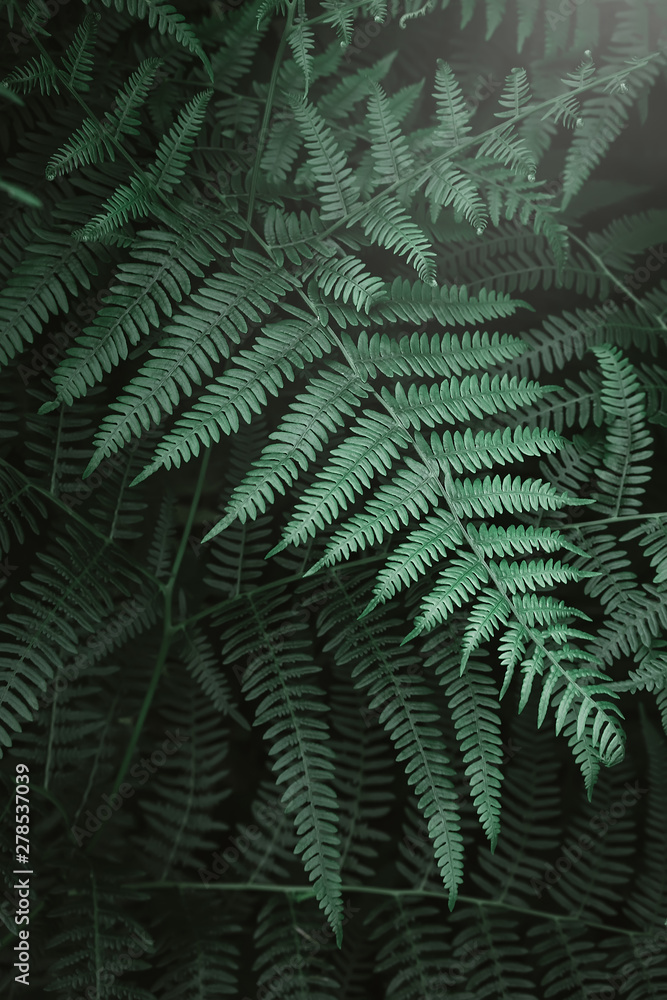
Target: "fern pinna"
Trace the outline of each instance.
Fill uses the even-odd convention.
[[[658,194],[667,20],[655,0],[551,6],[539,0],[332,2],[269,0],[176,6],[161,0],[74,0],[65,6],[5,0],[0,247],[0,601],[0,772],[5,787],[3,945],[15,956],[1,972],[8,997],[28,984],[63,998],[369,998],[662,998],[667,990],[664,773],[667,731],[667,530],[658,460],[666,426],[667,218]]]

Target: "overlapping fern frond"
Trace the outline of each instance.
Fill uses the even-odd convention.
[[[0,205],[0,549],[0,783],[12,803],[24,780],[30,801],[31,983],[62,1000],[82,996],[209,1000],[227,996],[406,1000],[654,998],[665,996],[665,797],[661,784],[667,729],[667,532],[659,458],[667,425],[665,211],[651,207],[651,166],[665,66],[660,3],[553,5],[525,0],[220,1],[186,14],[163,0],[104,0],[96,9],[10,0],[3,62]],[[19,945],[11,909],[3,907],[4,944]],[[18,811],[4,810],[0,830],[13,845]]]

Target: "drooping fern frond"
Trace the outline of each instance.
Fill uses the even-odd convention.
[[[63,401],[68,403],[86,394],[88,386],[92,386],[128,356],[130,346],[134,346],[159,324],[159,311],[170,317],[174,302],[180,302],[191,290],[191,276],[202,277],[201,265],[209,264],[215,254],[223,254],[220,236],[215,229],[203,233],[196,227],[196,216],[193,225],[186,227],[184,233],[178,234],[157,230],[141,231],[133,248],[133,259],[120,267],[117,276],[119,283],[112,286],[91,327],[87,327],[51,377],[58,390],[56,399],[42,406],[42,412],[48,412]]]
[[[473,659],[467,657],[479,646],[473,630],[481,631],[479,622],[472,621],[463,640],[465,671],[461,674],[458,655],[442,656],[435,652],[425,662],[433,665],[445,692],[462,753],[473,801],[481,823],[492,849],[496,848],[500,831],[501,791],[502,773],[499,768],[503,758],[499,719],[500,707],[497,689],[491,675],[491,667],[478,653]],[[424,648],[426,653],[429,648],[427,643]]]
[[[307,94],[313,71],[313,61],[312,50],[315,44],[313,32],[304,18],[298,17],[294,22],[288,37],[288,41],[291,48],[296,62],[303,74],[305,85],[305,93]]]
[[[60,950],[60,956],[52,959],[50,973],[50,987],[61,992],[79,989],[96,989],[103,979],[106,997],[131,1000],[151,1000],[152,994],[137,985],[137,974],[149,966],[145,959],[155,950],[152,937],[141,923],[124,910],[131,902],[145,898],[143,893],[133,893],[125,897],[125,907],[119,905],[117,882],[109,872],[97,873],[93,867],[88,872],[84,869],[71,884],[67,898],[58,908],[65,929],[51,939],[51,948]]]
[[[413,265],[421,280],[428,285],[436,287],[435,252],[431,249],[428,239],[416,223],[412,221],[399,202],[390,196],[384,196],[367,209],[364,216],[363,227],[365,235],[373,242],[406,258],[407,262]]]
[[[391,112],[386,96],[379,84],[372,82],[370,85],[371,93],[368,106],[368,125],[371,138],[371,149],[375,172],[380,183],[392,183],[399,184],[405,175],[411,173],[414,168],[414,163],[406,139],[401,133],[399,123]]]
[[[213,819],[211,814],[230,794],[225,785],[226,770],[224,763],[228,753],[227,733],[222,725],[217,707],[211,704],[206,694],[191,685],[184,672],[170,675],[161,706],[167,737],[161,748],[167,759],[149,789],[142,797],[141,807],[149,833],[142,838],[145,846],[146,865],[163,879],[181,874],[197,864],[197,858],[214,848],[220,835],[227,827],[222,821]],[[178,743],[171,737],[174,730]]]
[[[112,594],[129,595],[128,583],[136,581],[133,571],[114,555],[112,547],[93,540],[82,531],[69,527],[54,553],[42,552],[31,581],[26,581],[14,597],[16,609],[11,611],[2,629],[6,638],[0,648],[3,654],[0,667],[3,689],[0,695],[0,741],[6,749],[26,723],[33,719],[38,706],[37,696],[63,667],[64,657],[75,653],[84,635],[93,633],[113,604]]]
[[[296,371],[314,358],[320,357],[330,348],[320,324],[299,319],[275,324],[267,328],[265,336],[259,339],[257,351],[241,352],[237,364],[209,385],[209,395],[202,396],[193,410],[183,416],[172,433],[166,436],[157,450],[153,464],[145,469],[135,481],[139,482],[161,465],[177,466],[199,452],[201,444],[207,446],[211,440],[218,440],[221,433],[228,434],[239,429],[239,417],[250,423],[252,412],[258,413],[267,403],[267,394],[276,395],[283,384],[283,379],[294,380]]]
[[[351,166],[347,165],[345,155],[338,145],[331,131],[316,108],[307,101],[293,98],[290,103],[292,110],[301,129],[310,155],[309,163],[315,180],[318,184],[318,190],[321,201],[320,212],[322,219],[336,219],[346,215],[358,200],[358,189]]]
[[[243,674],[243,692],[249,700],[261,699],[256,711],[255,725],[267,726],[265,736],[270,742],[278,784],[286,784],[281,802],[292,817],[299,837],[294,851],[301,856],[315,894],[340,944],[342,937],[342,904],[338,848],[340,841],[336,829],[337,799],[332,783],[333,765],[327,724],[319,715],[325,710],[320,687],[311,680],[303,680],[319,673],[305,639],[298,636],[304,627],[285,608],[284,594],[278,591],[258,604],[251,596],[245,603],[246,619],[239,622],[236,610],[220,620],[224,636],[223,656],[228,663],[248,655],[249,663]]]
[[[636,510],[640,503],[639,499],[650,476],[651,467],[643,463],[653,455],[651,435],[645,425],[644,412],[644,400],[638,380],[632,366],[617,349],[602,346],[593,348],[603,372],[602,406],[609,424],[603,468],[596,471],[601,487],[601,495],[598,501],[599,512],[615,517],[629,514]]]
[[[398,761],[404,761],[409,783],[417,786],[418,808],[426,821],[443,882],[448,891],[449,907],[453,908],[462,874],[462,843],[458,813],[451,779],[453,775],[444,741],[437,726],[438,714],[427,698],[428,691],[417,678],[399,672],[415,661],[409,650],[399,650],[387,630],[397,622],[386,617],[386,612],[377,610],[362,622],[353,620],[361,609],[359,594],[340,584],[341,596],[319,615],[318,629],[323,635],[335,629],[325,648],[332,650],[339,665],[354,663],[351,676],[359,690],[367,690],[369,711],[379,710],[379,719],[395,745]]]
[[[98,274],[98,261],[108,259],[104,249],[97,247],[91,249],[78,243],[62,232],[36,229],[35,234],[39,239],[26,248],[25,256],[14,270],[10,279],[0,291],[0,364],[6,365],[41,333],[51,316],[67,311],[69,302],[83,289],[90,290],[92,277]]]
[[[211,65],[193,28],[185,19],[182,13],[178,12],[172,5],[161,0],[103,0],[104,5],[109,8],[114,7],[119,12],[127,11],[132,17],[138,17],[147,19],[149,26],[158,30],[161,35],[173,35],[176,41],[197,56],[201,61],[210,79],[213,80]]]

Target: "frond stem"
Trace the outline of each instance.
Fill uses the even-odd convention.
[[[164,625],[162,639],[152,676],[123,759],[113,786],[112,794],[116,793],[128,769],[156,691],[176,630],[172,622],[172,599],[175,582],[185,553],[203,488],[210,457],[211,449],[207,448],[204,453],[188,514],[178,549],[167,584],[163,586],[164,602]]]
[[[603,259],[588,246],[586,242],[581,239],[571,232],[569,236],[575,242],[594,260],[600,270],[610,279],[613,284],[633,301],[636,307],[658,322],[662,330],[667,332],[667,326],[660,315],[654,313],[628,288],[621,281],[607,266]]]
[[[124,889],[163,889],[176,888],[180,890],[218,890],[234,892],[258,891],[300,896],[307,898],[315,895],[313,888],[303,885],[281,885],[257,883],[216,883],[165,881],[147,881],[125,884]],[[495,899],[482,899],[465,895],[458,895],[456,900],[480,907],[497,908],[535,918],[564,922],[582,923],[588,928],[594,928],[610,934],[622,934],[632,937],[640,936],[643,932],[608,925],[595,921],[589,921],[573,915],[565,914],[557,914],[509,904]],[[430,898],[447,904],[448,893],[431,890],[409,889],[394,889],[386,887],[354,885],[341,885],[342,894],[353,894],[358,893],[389,896],[399,899],[407,897]]]
[[[286,24],[279,43],[275,58],[266,101],[255,154],[255,160],[251,176],[249,198],[246,217],[246,223],[250,225],[254,208],[260,163],[267,135],[269,122],[279,73],[286,45],[292,26],[296,8],[294,0],[288,0],[288,11]],[[244,249],[246,245],[248,233],[246,232],[244,239]]]

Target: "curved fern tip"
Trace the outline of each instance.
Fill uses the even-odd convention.
[[[143,469],[130,483],[130,487],[136,486],[142,482],[155,472],[161,466],[155,465],[151,465]]]
[[[228,515],[220,521],[212,528],[207,533],[201,540],[201,544],[204,544],[209,541],[223,531],[234,518]]]
[[[37,412],[41,415],[49,413],[58,408],[60,404],[60,400],[56,399],[44,403],[40,406]]]
[[[85,479],[92,474],[106,457],[103,453],[98,450],[92,456],[82,474],[82,479]]]

